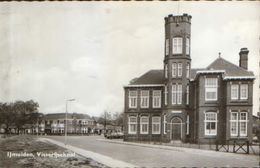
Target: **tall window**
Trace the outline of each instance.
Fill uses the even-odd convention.
[[[129,91],[129,107],[132,108],[136,108],[137,106],[137,91]]]
[[[186,103],[188,106],[189,102],[189,85],[187,85],[186,88]]]
[[[141,93],[141,108],[148,108],[149,104],[149,91],[147,90],[142,90]]]
[[[182,104],[182,85],[177,85],[177,104]]]
[[[231,130],[230,129],[231,133],[231,136],[238,136],[238,113],[236,112],[231,112],[230,128]]]
[[[168,133],[166,132],[167,126],[166,115],[164,115],[164,134]]]
[[[137,130],[137,117],[133,116],[130,116],[128,122],[128,133],[131,134],[136,134]]]
[[[167,86],[168,88],[167,84],[164,88],[165,89],[164,93],[165,99],[164,97],[165,105],[169,104],[168,103],[168,90]]]
[[[178,85],[174,84],[172,86],[172,104],[176,104],[177,102],[177,98],[176,100],[177,94],[177,86]]]
[[[186,54],[189,55],[190,53],[190,39],[188,38],[186,38]]]
[[[152,117],[152,134],[160,134],[160,129],[161,117]]]
[[[182,63],[178,63],[178,77],[181,77],[182,75]]]
[[[247,117],[247,112],[241,112],[240,115],[240,136],[247,136],[247,121],[248,115]]]
[[[205,97],[206,101],[213,101],[217,100],[217,93],[218,89],[217,89],[218,87],[217,82],[217,78],[206,78],[205,83]]]
[[[180,37],[176,37],[178,38],[173,38],[172,53],[175,54],[181,54],[182,52],[182,38]]]
[[[146,116],[142,116],[140,119],[140,133],[143,134],[148,134],[148,132],[149,118]]]
[[[159,90],[154,90],[153,93],[153,107],[156,108],[160,108],[161,106],[161,91]]]
[[[217,113],[213,112],[209,112],[205,113],[205,135],[217,135]]]
[[[247,84],[244,84],[240,85],[240,99],[248,99],[248,85]]]
[[[177,64],[176,63],[172,63],[172,77],[176,77],[177,75]]]
[[[187,63],[186,68],[186,77],[189,78],[190,76],[190,65],[191,64]]]
[[[168,64],[165,64],[165,78],[168,78]]]
[[[189,132],[189,128],[190,124],[189,126],[190,122],[189,119],[189,115],[187,115],[187,120],[186,133],[188,136]]]
[[[237,100],[238,98],[239,85],[235,84],[232,84],[231,87],[231,99],[233,100]]]
[[[165,44],[165,54],[168,55],[169,55],[169,39],[166,39]]]

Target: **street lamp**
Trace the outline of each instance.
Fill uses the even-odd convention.
[[[75,101],[75,99],[69,99],[67,100],[66,101],[66,108],[65,121],[66,122],[65,125],[65,139],[64,143],[66,146],[67,142],[67,116],[68,110],[67,109],[69,100],[70,101]]]

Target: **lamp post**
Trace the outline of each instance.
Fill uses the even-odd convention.
[[[69,100],[70,101],[75,101],[75,99],[69,99],[67,100],[66,101],[66,108],[65,121],[65,139],[64,143],[66,146],[67,142],[67,116],[68,110],[67,109]]]

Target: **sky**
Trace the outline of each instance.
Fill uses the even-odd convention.
[[[68,111],[98,116],[107,111],[112,112],[123,112],[124,106],[124,93],[123,86],[127,85],[132,78],[139,77],[150,69],[163,69],[164,47],[164,17],[170,14],[176,15],[186,13],[192,15],[191,36],[191,48],[192,68],[204,68],[216,59],[220,51],[223,58],[238,65],[240,48],[247,47],[249,51],[249,70],[254,71],[256,78],[254,89],[254,114],[259,110],[259,92],[260,28],[260,2],[1,2],[0,7],[0,79],[1,84],[0,93],[0,101],[7,102],[32,99],[40,103],[39,111],[45,113],[56,113],[65,111],[66,100],[74,98],[76,100],[68,103]]]

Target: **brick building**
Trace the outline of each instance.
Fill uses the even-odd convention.
[[[93,118],[86,114],[72,113],[68,113],[67,116],[67,133],[70,134],[86,134],[93,133],[95,125]],[[52,114],[48,114],[44,115],[43,120],[39,122],[39,132],[41,133],[54,134],[64,134],[65,130],[66,113],[54,113]]]
[[[169,142],[173,140],[180,140],[184,142],[204,143],[213,142],[216,140],[247,139],[251,141],[252,137],[252,107],[254,74],[247,70],[248,64],[248,48],[242,48],[239,53],[239,66],[229,62],[220,56],[206,68],[196,69],[191,69],[190,40],[191,42],[191,16],[186,14],[179,16],[171,16],[165,17],[165,43],[164,66],[162,70],[151,70],[138,78],[132,79],[128,86],[124,86],[125,95],[124,129],[125,141],[154,141]]]

